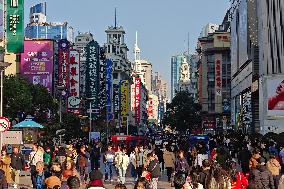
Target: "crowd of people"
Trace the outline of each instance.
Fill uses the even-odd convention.
[[[98,142],[90,144],[77,142],[62,146],[61,145],[55,146],[34,144],[31,152],[28,157],[28,165],[18,146],[14,146],[12,154],[8,154],[6,150],[2,150],[2,154],[0,164],[0,189],[11,187],[18,188],[20,183],[20,172],[28,167],[30,172],[32,187],[38,189],[69,189],[90,188],[104,188],[106,183],[116,184],[114,189],[126,189],[126,176],[131,176],[135,189],[157,189],[159,184],[159,180],[165,177],[172,187],[179,189],[275,189],[284,189],[284,176],[282,176],[284,169],[284,148],[283,144],[277,144],[274,140],[258,137],[250,137],[246,135],[217,135],[210,136],[208,141],[199,141],[195,144],[188,142],[187,138],[175,136],[165,137],[162,144],[158,145],[151,141],[145,141],[141,144],[131,146],[124,144],[117,146],[110,144],[104,146]],[[99,166],[104,163],[103,167]]]

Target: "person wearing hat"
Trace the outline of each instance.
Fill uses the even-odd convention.
[[[52,176],[50,177],[45,180],[46,188],[49,189],[59,189],[61,186],[61,182],[59,178],[55,176]]]
[[[276,155],[274,154],[272,154],[271,153],[270,158],[266,165],[269,171],[272,173],[274,181],[275,186],[278,186],[279,182],[280,176],[281,165],[280,164],[276,158]]]
[[[98,170],[93,170],[89,173],[89,177],[90,181],[88,185],[88,188],[90,188],[103,189],[104,187],[102,179],[103,179],[103,174]]]
[[[249,181],[249,185],[248,188],[255,188],[272,189],[276,189],[273,178],[272,174],[267,168],[265,165],[265,159],[261,157],[260,159],[259,157],[258,163],[259,163],[256,168],[251,170]]]

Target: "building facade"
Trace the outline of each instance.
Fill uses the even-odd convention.
[[[116,27],[110,26],[105,30],[107,37],[107,41],[104,45],[106,52],[106,58],[112,60],[113,64],[112,69],[113,67],[113,76],[112,97],[112,108],[114,116],[114,123],[116,126],[116,128],[122,129],[126,129],[125,127],[121,127],[121,123],[131,119],[130,113],[126,116],[121,116],[120,112],[120,108],[119,95],[120,85],[122,81],[126,80],[130,83],[132,83],[131,72],[132,74],[131,63],[128,59],[127,53],[129,50],[125,42],[125,32],[122,26]],[[129,84],[129,96],[131,96],[130,92],[131,90]],[[129,107],[130,107],[132,102],[128,101]]]
[[[70,26],[69,26],[67,22],[47,22],[46,16],[46,3],[41,3],[31,7],[29,17],[30,15],[30,22],[25,29],[25,37],[31,39],[51,39],[55,40],[66,39],[71,42],[74,42],[74,29]]]
[[[259,85],[259,131],[263,134],[270,132],[280,133],[284,131],[284,109],[283,102],[280,97],[283,93],[281,86],[283,85],[284,77],[284,31],[284,21],[283,17],[284,13],[284,2],[281,0],[276,0],[272,1],[254,1],[257,5],[258,31],[258,36],[256,43],[258,43],[259,49],[259,79],[254,79],[255,86]]]
[[[257,5],[256,1],[236,0],[232,1],[232,5],[230,10],[231,28],[231,75],[232,79],[231,84],[231,122],[234,128],[247,132],[259,131],[260,128],[259,123],[259,91],[258,87],[259,69],[259,49],[258,42],[257,9]]]
[[[204,37],[198,39],[197,51],[199,55],[200,59],[198,62],[197,70],[198,72],[198,101],[201,105],[203,114],[202,121],[202,125],[203,129],[228,129],[230,125],[230,84],[231,77],[230,56],[230,33],[223,31],[217,31],[210,33]]]
[[[88,43],[94,39],[93,35],[89,32],[84,33],[78,32],[78,34],[75,38],[74,49],[78,51],[80,54],[80,88],[81,96],[83,97],[85,96],[85,92],[86,74],[86,65],[87,61],[86,60],[86,47]]]

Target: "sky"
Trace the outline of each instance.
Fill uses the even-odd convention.
[[[188,33],[189,33],[189,46],[190,52],[194,52],[199,34],[200,34],[202,27],[209,23],[221,24],[226,12],[229,7],[229,0],[46,0],[47,4],[47,21],[67,21],[75,30],[75,37],[78,31],[82,32],[86,32],[90,31],[94,36],[95,40],[102,44],[106,42],[106,38],[105,29],[109,26],[114,25],[114,11],[117,7],[117,22],[119,26],[123,26],[126,33],[126,43],[129,49],[128,57],[133,58],[133,49],[135,41],[135,32],[138,31],[138,45],[141,50],[141,58],[145,59],[151,62],[153,66],[153,72],[159,71],[163,77],[168,83],[168,87],[170,87],[170,62],[171,56],[181,53],[187,50]],[[25,0],[25,24],[28,23],[29,8],[33,5],[45,1],[41,0]]]

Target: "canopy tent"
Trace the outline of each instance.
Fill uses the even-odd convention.
[[[35,122],[30,118],[26,118],[25,120],[13,126],[13,128],[39,128],[41,129],[45,127]]]

